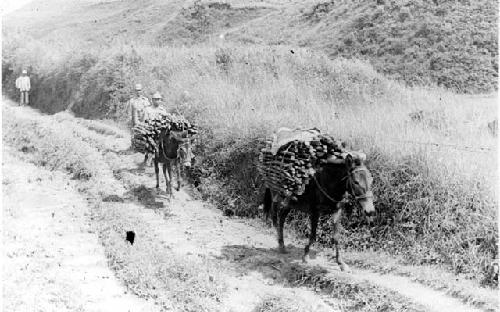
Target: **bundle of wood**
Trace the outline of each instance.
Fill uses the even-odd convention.
[[[154,153],[158,150],[157,142],[160,133],[162,129],[151,124],[147,123],[142,123],[137,125],[133,128],[132,145],[133,149],[138,152],[146,154],[147,153]]]
[[[166,124],[169,126],[169,130],[176,131],[187,131],[189,135],[194,135],[198,133],[196,125],[189,122],[184,116],[180,115],[169,114],[165,114],[160,116],[160,118],[148,121],[158,125],[162,127]]]
[[[314,174],[324,160],[330,157],[342,158],[346,153],[341,142],[326,134],[319,134],[309,141],[305,141],[295,140],[287,143],[279,148],[275,155],[272,150],[272,142],[268,141],[266,147],[262,149],[259,157],[258,170],[263,180],[265,186],[280,194],[285,197],[296,196],[302,195]]]
[[[146,120],[145,122],[135,126],[133,129],[132,146],[137,152],[144,153],[155,153],[158,149],[157,143],[161,132],[166,131],[188,132],[186,133],[191,136],[197,134],[198,132],[196,125],[192,124],[182,115],[162,114],[158,118]]]

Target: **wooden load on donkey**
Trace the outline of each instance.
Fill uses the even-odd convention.
[[[146,120],[146,122],[133,128],[133,134],[132,145],[135,150],[142,153],[154,155],[154,164],[156,180],[156,188],[159,188],[159,163],[163,163],[162,170],[165,178],[166,190],[172,196],[172,187],[171,182],[174,169],[177,175],[177,191],[181,186],[181,176],[183,167],[190,167],[193,156],[191,149],[191,141],[194,135],[198,133],[196,126],[180,115],[164,114],[155,119]]]
[[[159,118],[148,120],[143,123],[133,127],[132,146],[135,151],[146,154],[146,153],[153,154],[158,153],[158,141],[163,130],[168,132],[173,131],[179,132],[186,131],[191,136],[198,133],[197,127],[186,119],[183,115],[162,114]]]
[[[304,250],[303,262],[305,261],[316,238],[316,231],[320,214],[332,214],[333,222],[332,236],[336,249],[336,259],[342,270],[348,268],[340,258],[338,230],[341,216],[344,205],[347,201],[353,201],[361,206],[367,217],[367,221],[371,222],[375,211],[373,203],[373,194],[371,189],[373,178],[364,163],[366,157],[363,153],[346,151],[343,144],[328,135],[322,134],[317,130],[300,130],[280,129],[272,142],[268,142],[267,147],[263,148],[259,156],[258,170],[262,178],[265,190],[264,201],[264,213],[266,217],[271,216],[274,225],[277,229],[279,250],[285,252],[283,229],[287,215],[293,209],[298,209],[310,214],[311,230],[309,241]]]
[[[348,153],[343,142],[335,139],[329,135],[320,133],[318,129],[304,130],[292,130],[285,128],[281,128],[274,137],[272,141],[268,141],[266,147],[262,149],[259,158],[258,170],[266,187],[281,195],[284,198],[293,198],[303,194],[306,187],[310,182],[320,165],[328,159],[334,158],[343,159]]]

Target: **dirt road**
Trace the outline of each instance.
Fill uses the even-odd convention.
[[[8,310],[31,310],[39,306],[44,311],[133,311],[184,310],[175,304],[193,299],[189,292],[206,296],[213,305],[199,310],[215,311],[493,311],[490,305],[471,305],[398,274],[384,274],[351,266],[352,273],[341,272],[329,259],[329,251],[314,247],[313,259],[304,265],[300,260],[304,241],[287,231],[285,240],[288,244],[289,254],[277,253],[275,231],[260,220],[243,219],[226,217],[210,204],[192,198],[187,187],[170,199],[161,191],[154,189],[153,167],[140,168],[142,156],[123,149],[130,139],[121,129],[109,130],[110,126],[76,120],[69,116],[42,117],[31,111],[29,118],[44,119],[49,124],[55,119],[71,127],[76,141],[98,151],[113,177],[106,175],[107,182],[121,185],[127,191],[113,200],[85,201],[87,194],[77,192],[75,187],[80,182],[71,180],[61,172],[42,169],[19,159],[23,153],[4,146],[3,158],[4,266],[4,307]],[[138,234],[133,246],[124,243],[124,225]],[[176,279],[176,287],[185,289],[172,291],[164,276]],[[495,291],[477,288],[488,298],[495,298]],[[173,265],[188,267],[194,274],[176,269]],[[154,273],[155,277],[141,275],[133,270]],[[211,294],[211,283],[217,283],[218,291]],[[112,256],[118,249],[125,257]],[[152,259],[165,253],[164,258]]]
[[[3,263],[4,311],[156,311],[152,304],[127,293],[126,288],[115,277],[109,268],[101,245],[89,222],[89,208],[85,199],[74,188],[74,184],[64,173],[45,170],[18,159],[14,151],[4,145],[2,166],[3,174],[3,234],[4,242]]]
[[[245,272],[244,278],[236,278],[233,285],[239,285],[239,290],[230,295],[239,298],[245,296],[245,305],[240,303],[236,311],[244,311],[241,306],[251,306],[251,301],[258,302],[258,298],[269,292],[272,288],[264,285],[279,285],[278,281],[300,285],[298,274],[303,279],[314,277],[326,283],[338,280],[352,280],[364,284],[369,284],[375,287],[373,291],[382,297],[388,294],[394,300],[399,301],[409,308],[422,311],[447,311],[452,312],[465,311],[481,311],[463,303],[442,293],[411,281],[407,278],[399,276],[383,275],[370,271],[354,268],[348,273],[341,272],[338,267],[324,252],[318,252],[313,260],[304,265],[300,259],[305,240],[299,240],[290,232],[286,240],[289,244],[290,253],[286,255],[279,254],[276,249],[277,244],[274,230],[264,226],[260,220],[237,219],[222,216],[220,211],[205,203],[193,199],[182,189],[167,205],[170,209],[167,219],[158,222],[158,216],[151,209],[145,209],[140,212],[155,226],[161,228],[161,238],[168,242],[170,247],[184,257],[196,257],[201,254],[229,263],[237,272]],[[129,186],[139,184],[153,186],[153,168],[146,168],[145,172],[126,177]],[[124,169],[134,161],[122,161]],[[319,270],[322,274],[314,276],[314,272]],[[306,282],[301,285],[312,286],[310,282]],[[319,294],[324,296],[324,292],[317,288]],[[317,307],[310,311],[319,311]]]

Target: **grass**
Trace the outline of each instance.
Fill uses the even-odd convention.
[[[498,66],[498,13],[496,0],[473,1],[435,1],[431,3],[423,0],[345,1],[314,0],[304,1],[261,0],[247,1],[236,0],[212,1],[167,1],[153,0],[139,4],[132,1],[113,2],[90,5],[80,1],[64,1],[64,8],[60,1],[45,0],[30,4],[32,11],[28,9],[5,17],[4,32],[21,38],[26,34],[55,45],[59,48],[70,45],[73,51],[84,51],[90,48],[111,49],[122,45],[187,46],[216,41],[222,33],[226,41],[239,44],[245,43],[308,48],[325,53],[331,58],[344,57],[368,61],[379,73],[411,85],[437,85],[462,93],[482,93],[497,90]],[[57,17],[52,16],[54,10],[65,13]],[[31,60],[27,52],[24,61]],[[30,47],[25,52],[34,51]]]
[[[4,126],[4,142],[21,150],[28,144],[32,147],[26,154],[34,163],[39,164],[46,159],[52,159],[50,170],[61,170],[73,174],[66,163],[78,163],[78,166],[90,173],[87,177],[75,177],[86,186],[79,189],[89,197],[93,208],[90,218],[103,246],[111,268],[115,271],[116,276],[126,285],[128,290],[144,299],[152,301],[163,310],[174,309],[180,311],[217,311],[225,301],[227,292],[224,276],[235,274],[234,269],[229,262],[209,260],[203,257],[187,257],[172,250],[168,243],[160,239],[159,230],[149,224],[150,220],[145,216],[143,207],[130,203],[119,203],[101,202],[100,198],[106,198],[110,192],[118,192],[117,186],[120,182],[108,176],[110,166],[94,145],[94,140],[87,140],[83,138],[88,132],[76,121],[71,122],[71,115],[43,116],[25,109],[3,106]],[[343,279],[335,281],[325,279],[323,270],[304,271],[301,267],[286,267],[283,271],[282,281],[293,287],[304,285],[324,294],[339,298],[342,309],[356,311],[378,311],[382,309],[390,309],[395,311],[422,310],[397,294],[391,293],[389,298],[384,290]],[[279,295],[273,294],[263,298],[253,311],[294,311],[313,310],[314,300],[308,303],[281,293]],[[135,245],[131,246],[124,239],[124,233],[132,228],[136,233]],[[54,122],[64,117],[64,128],[72,130],[66,132],[60,131],[60,125]],[[76,149],[75,159],[66,159],[67,155]],[[38,135],[43,132],[50,135],[51,143],[47,145],[47,137]],[[22,130],[29,140],[18,140]],[[97,188],[87,187],[100,181]],[[168,219],[168,208],[165,213]],[[240,268],[237,275],[242,274]],[[280,285],[276,291],[280,292]]]
[[[363,226],[356,214],[344,223],[351,247],[362,250],[372,248],[403,255],[414,264],[438,264],[487,284],[496,284],[495,277],[491,275],[491,266],[497,256],[496,167],[496,140],[488,131],[487,125],[492,111],[497,111],[493,100],[472,104],[469,98],[438,89],[433,90],[405,87],[380,75],[365,62],[341,59],[330,60],[324,55],[307,50],[283,46],[235,45],[228,44],[220,46],[202,45],[189,48],[120,47],[102,52],[89,50],[81,54],[73,53],[70,58],[77,64],[91,64],[87,71],[75,66],[80,77],[80,84],[62,84],[70,94],[78,94],[71,109],[78,115],[89,118],[106,117],[126,122],[125,102],[134,82],[143,82],[148,94],[158,90],[164,95],[166,103],[197,123],[202,130],[197,143],[203,193],[235,214],[257,216],[261,196],[258,179],[253,168],[261,141],[279,127],[317,127],[349,143],[351,148],[364,150],[368,155],[369,165],[375,177],[378,217],[374,229]],[[55,59],[40,60],[38,72],[46,70],[45,79],[37,82],[41,90],[61,82],[59,72],[72,76],[73,67],[67,67],[67,57],[62,57],[59,64]],[[55,93],[41,93],[44,99],[41,103],[55,102],[54,107],[62,107],[67,103]],[[331,244],[326,218],[319,236],[322,243]],[[296,214],[293,224],[303,234],[308,226]],[[12,62],[18,65],[20,55],[13,54]],[[418,112],[422,118],[411,118]],[[39,49],[50,48],[40,43]]]
[[[153,300],[165,310],[192,311],[217,311],[224,292],[224,281],[218,276],[220,271],[214,270],[214,266],[204,260],[194,261],[176,254],[166,245],[157,239],[158,235],[153,228],[147,226],[147,221],[141,219],[140,214],[134,208],[124,209],[123,205],[104,204],[98,206],[96,213],[99,219],[95,220],[100,234],[100,238],[110,262],[110,266],[130,290],[142,298]],[[133,228],[137,235],[137,241],[132,248],[123,238],[125,232]]]
[[[123,193],[119,183],[113,178],[112,173],[102,156],[92,144],[86,143],[93,141],[82,139],[83,133],[89,134],[75,122],[63,124],[54,123],[55,116],[43,116],[25,109],[19,109],[3,105],[2,109],[3,121],[3,142],[22,151],[27,146],[31,147],[26,155],[33,163],[46,167],[50,170],[58,170],[66,172],[82,183],[79,191],[86,193],[95,205],[91,218],[103,245],[111,267],[116,273],[119,279],[127,285],[128,289],[144,299],[151,300],[164,309],[174,308],[178,311],[216,311],[225,285],[217,275],[219,271],[205,263],[191,261],[177,255],[158,239],[154,229],[145,225],[145,221],[140,218],[132,205],[127,210],[122,204],[100,203],[99,198]],[[124,233],[132,227],[138,234],[137,242],[132,249],[124,239]],[[63,127],[72,131],[62,131]],[[204,265],[208,270],[200,270]]]
[[[495,311],[498,306],[498,297],[496,291],[488,288],[479,288],[472,282],[463,277],[454,274],[436,270],[436,268],[430,265],[425,265],[416,267],[411,265],[402,265],[400,257],[396,258],[379,253],[366,251],[362,252],[351,251],[348,256],[350,265],[376,271],[385,274],[389,274],[403,276],[407,277],[416,282],[419,282],[436,290],[443,291],[450,295],[481,309],[488,311]]]

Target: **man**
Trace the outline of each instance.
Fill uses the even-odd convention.
[[[162,98],[161,94],[159,92],[155,92],[152,97],[152,105],[147,108],[146,107],[145,116],[145,120],[149,119],[153,119],[157,118],[161,115],[163,115],[167,113],[165,109],[161,104]]]
[[[135,90],[134,95],[129,101],[129,109],[131,116],[131,127],[133,128],[138,124],[144,122],[145,118],[145,114],[146,108],[150,106],[150,102],[149,102],[148,98],[143,95],[142,86],[141,84],[135,84]]]
[[[130,113],[131,117],[131,130],[137,125],[144,122],[145,118],[145,111],[150,105],[148,98],[143,95],[142,86],[141,84],[136,84],[134,94],[128,103],[128,109]],[[143,164],[144,166],[147,162],[148,158],[148,154],[146,152]]]
[[[20,90],[20,105],[25,105],[29,104],[29,92],[31,87],[30,80],[30,79],[27,74],[27,70],[25,69],[24,69],[21,76],[17,78],[15,82],[16,88]]]

